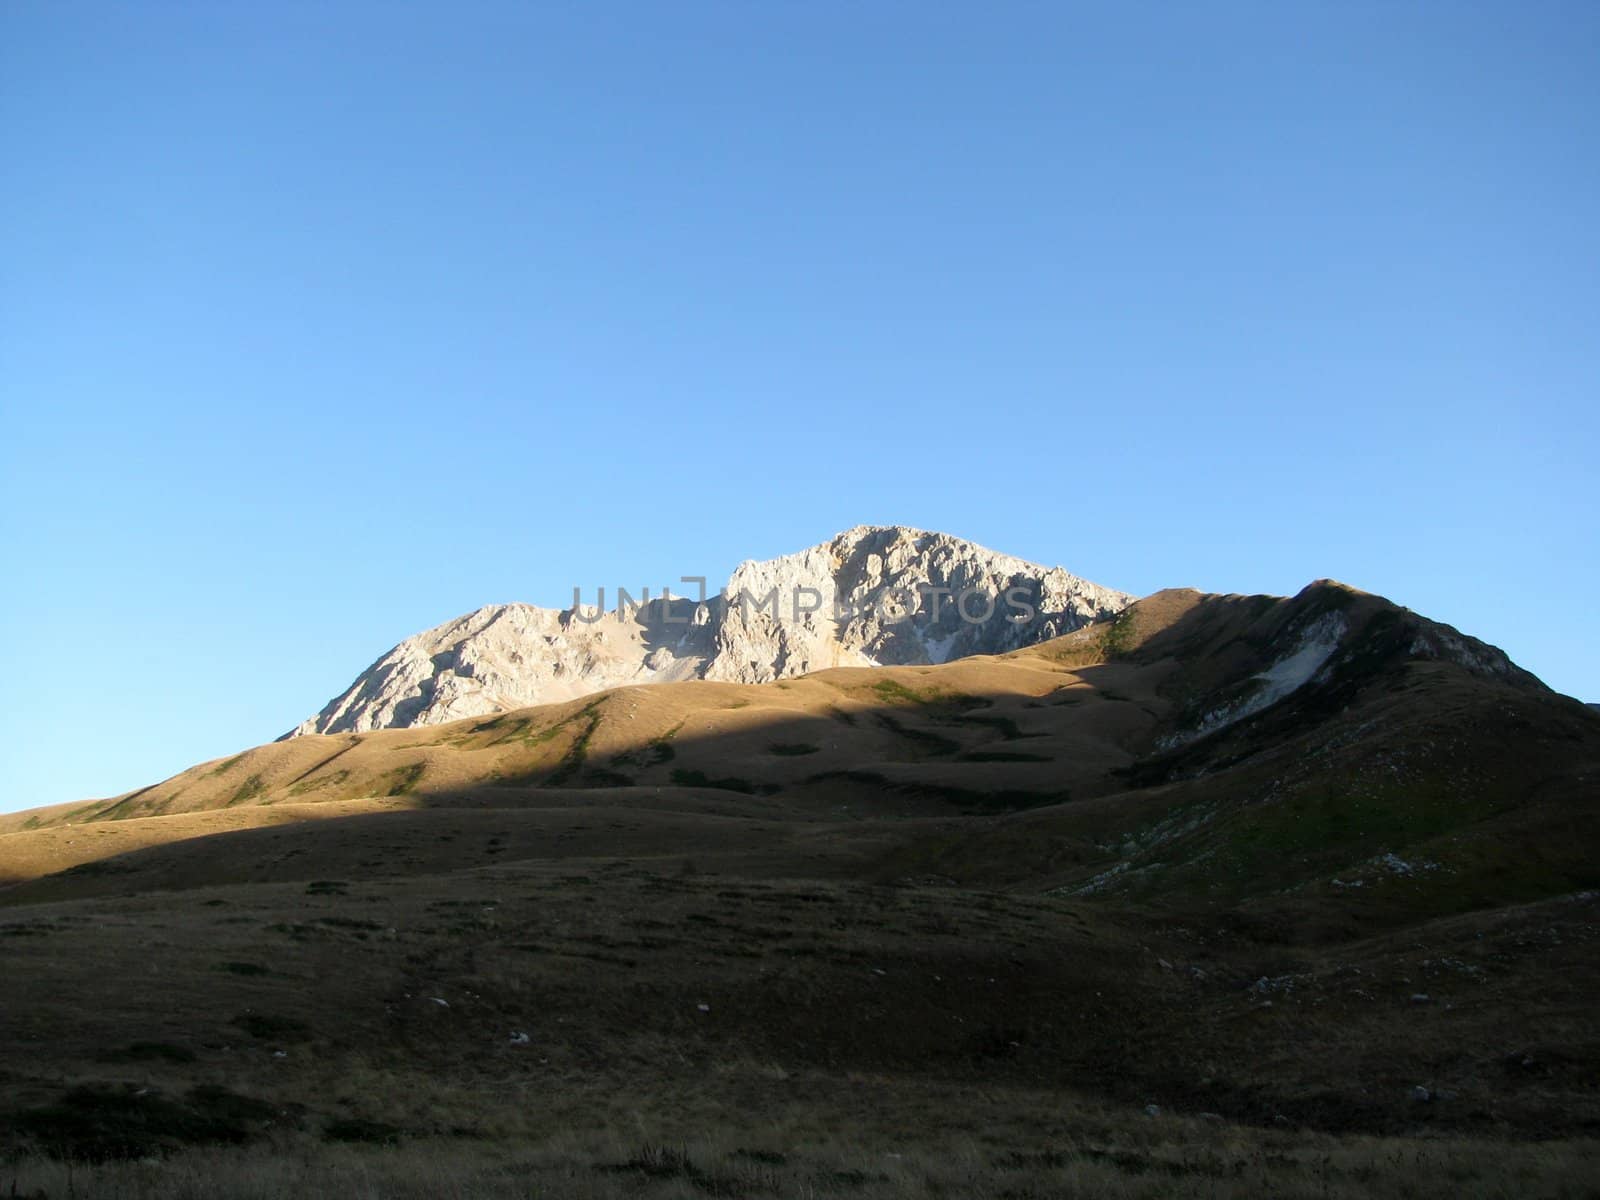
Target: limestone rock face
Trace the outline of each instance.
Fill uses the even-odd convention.
[[[625,616],[609,610],[590,623],[573,610],[560,611],[521,604],[487,606],[405,640],[369,667],[347,690],[287,735],[352,732],[442,723],[537,704],[562,701],[623,684],[677,681],[701,676],[713,646],[713,632],[704,617],[696,623],[693,602],[673,601],[670,623],[659,600]]]
[[[1048,568],[993,552],[952,536],[894,527],[858,527],[800,553],[738,566],[724,591],[726,609],[706,677],[742,682],[762,682],[829,667],[940,663],[968,655],[1000,653],[1072,631],[1092,621],[1118,612],[1134,598],[1080,579],[1059,568]],[[775,594],[779,611],[774,617],[770,600]]]
[[[487,606],[402,642],[363,673],[350,688],[286,736],[433,724],[535,704],[565,700],[618,685],[702,678],[759,683],[832,667],[939,663],[967,655],[1000,653],[1063,634],[1123,610],[1134,597],[946,535],[898,527],[861,526],[799,553],[737,567],[722,594],[704,602],[658,599],[631,609],[546,609],[520,604]]]

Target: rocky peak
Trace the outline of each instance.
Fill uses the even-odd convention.
[[[721,594],[700,605],[685,599],[600,611],[591,606],[556,610],[518,604],[487,606],[405,640],[367,669],[351,687],[287,736],[431,724],[571,698],[619,685],[701,678],[759,683],[835,666],[937,663],[972,654],[999,653],[1063,634],[1123,610],[1134,597],[948,535],[895,526],[858,526],[798,553],[738,565]]]
[[[724,592],[727,608],[707,677],[759,682],[827,667],[938,663],[972,654],[1001,652],[1066,633],[1124,608],[1134,598],[1080,579],[1059,568],[1046,568],[951,536],[896,526],[858,526],[806,551],[761,562],[744,562],[734,571]],[[779,610],[775,616],[760,604],[776,594]]]

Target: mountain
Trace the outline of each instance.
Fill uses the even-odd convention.
[[[141,1171],[224,1170],[233,1144],[289,1146],[306,1161],[348,1163],[347,1141],[365,1141],[361,1168],[455,1179],[457,1194],[635,1194],[657,1182],[724,1194],[901,1195],[887,1171],[944,1172],[925,1194],[1206,1194],[1319,1195],[1588,1194],[1600,1117],[1593,999],[1600,965],[1600,714],[1550,690],[1494,647],[1365,592],[1320,580],[1291,598],[1162,591],[1053,639],[931,664],[928,635],[851,634],[881,666],[831,668],[754,683],[699,678],[595,693],[431,726],[303,736],[260,746],[109,800],[0,817],[0,938],[7,956],[0,1156],[137,1159]],[[874,580],[803,554],[745,580],[840,578],[848,598]],[[502,1190],[481,1191],[486,1155],[516,1166]],[[779,633],[798,660],[815,653],[803,623]],[[819,1159],[812,1135],[774,1129],[850,1131]],[[220,1196],[249,1190],[243,1173],[201,1189]],[[524,1161],[556,1129],[558,1156]]]
[[[1368,902],[1388,860],[1434,864],[1412,886],[1446,908],[1600,882],[1583,858],[1590,834],[1552,832],[1594,805],[1600,719],[1582,704],[1555,694],[1493,647],[1344,584],[1319,581],[1292,598],[1161,591],[1086,629],[999,655],[974,654],[942,664],[831,669],[759,684],[700,681],[626,688],[431,727],[296,737],[203,765],[125,797],[0,820],[0,831],[32,826],[36,875],[157,839],[338,815],[469,808],[493,811],[596,805],[757,820],[911,819],[880,838],[881,870],[1083,894],[1282,904],[1286,895],[1355,912]],[[255,877],[269,866],[233,862],[213,848],[203,870]],[[954,841],[917,823],[949,819],[964,831]],[[316,829],[320,856],[341,854],[327,828]],[[849,826],[834,835],[843,846],[862,831]],[[959,822],[1009,813],[1001,824]],[[784,570],[814,571],[803,556]]]
[[[800,553],[738,566],[721,593],[705,600],[650,598],[648,588],[606,607],[604,591],[585,596],[585,605],[558,611],[518,603],[485,607],[405,640],[373,664],[345,691],[286,737],[427,725],[587,695],[616,685],[704,679],[762,683],[829,667],[940,663],[969,654],[998,653],[1055,637],[1122,610],[1134,597],[951,536],[900,527],[859,526]]]

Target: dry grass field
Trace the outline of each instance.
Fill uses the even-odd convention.
[[[1600,1173],[1600,872],[1595,865],[1600,717],[1494,661],[1486,648],[1363,594],[1325,584],[1291,600],[1161,593],[1114,623],[1010,655],[925,668],[834,671],[761,687],[695,683],[635,688],[453,725],[275,742],[115,799],[0,817],[0,1196],[519,1197],[1591,1196]],[[1330,670],[1286,699],[1249,711],[1259,680],[1331,612],[1350,630]]]

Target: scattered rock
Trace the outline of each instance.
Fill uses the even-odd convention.
[[[1162,1112],[1161,1108],[1157,1105],[1153,1104],[1145,1105],[1144,1112],[1147,1116],[1153,1117],[1157,1117],[1161,1116]]]

